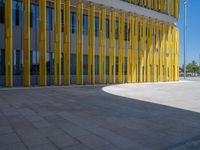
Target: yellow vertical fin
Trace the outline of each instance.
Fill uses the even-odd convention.
[[[100,84],[104,84],[106,81],[106,9],[103,7],[102,6],[99,10],[99,82]]]
[[[42,0],[39,0],[39,21],[40,19],[39,24],[39,45],[40,57],[39,70],[40,76],[39,74],[40,80],[40,86],[45,86],[46,84],[46,1]]]
[[[70,28],[70,24],[69,26],[70,22],[70,0],[65,0],[64,3],[64,34],[63,32],[64,40],[64,47],[63,51],[64,57],[63,55],[64,59],[63,57],[64,64],[62,65],[64,65],[63,69],[64,73],[64,85],[69,85],[70,83],[70,33],[71,35]]]
[[[109,16],[109,83],[111,84],[115,83],[116,73],[116,68],[115,70],[116,66],[115,59],[116,51],[115,53],[116,49],[115,33],[115,28],[116,14],[114,10],[111,10]]]
[[[24,66],[23,75],[24,73],[23,80],[24,86],[30,86],[30,0],[23,0],[24,14],[25,14],[24,17],[23,39],[23,53],[24,53],[23,57],[24,62]]]
[[[94,84],[95,82],[95,7],[92,3],[88,8],[88,83],[90,84]]]
[[[138,16],[136,15],[134,15],[132,20],[133,22],[133,28],[134,26],[133,33],[133,38],[132,42],[134,43],[132,43],[133,49],[133,54],[132,52],[133,57],[132,62],[133,60],[133,75],[132,80],[134,83],[138,82],[138,63],[139,65],[138,60],[138,42],[139,44],[138,39]]]
[[[61,0],[55,0],[54,3],[54,84],[57,85],[61,85]]]
[[[118,16],[118,83],[123,83],[124,81],[124,52],[125,52],[124,50],[124,46],[126,45],[124,45],[125,29],[125,14],[124,12],[120,12]]]
[[[148,25],[148,35],[147,33],[148,37],[147,42],[148,46],[146,47],[148,47],[147,54],[147,82],[151,82],[152,80],[152,76],[153,62],[152,64],[153,56],[153,43],[152,36],[153,32],[152,34],[153,27],[152,24],[153,26],[153,21],[150,19],[149,18]]]
[[[83,83],[83,3],[79,2],[78,2],[76,6],[76,82],[78,85],[82,85]]]
[[[10,0],[6,0],[5,3],[5,17],[6,15],[5,20],[5,71],[6,83],[6,87],[12,87],[13,85],[13,69],[12,52],[13,54],[12,49],[12,40],[13,42],[12,33],[12,1]]]

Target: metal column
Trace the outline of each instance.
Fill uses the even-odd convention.
[[[140,82],[146,82],[146,46],[147,48],[146,41],[146,19],[143,17],[141,17],[140,20]]]
[[[6,87],[12,87],[13,85],[13,68],[12,53],[13,55],[12,46],[12,40],[13,42],[12,33],[12,0],[6,0],[5,3],[5,17],[6,15],[5,20],[5,73],[6,83]]]
[[[125,47],[124,43],[125,37],[124,39],[125,35],[125,14],[124,12],[120,12],[118,16],[118,83],[123,83],[124,81],[124,51],[125,53],[124,47],[125,49],[124,45]]]
[[[139,5],[143,7],[144,3],[144,1],[143,0],[139,0]]]
[[[159,24],[158,26],[158,21],[155,21],[154,26],[154,82],[157,82],[158,81],[158,77],[159,65],[159,56],[158,58],[159,52],[159,36],[158,32],[159,34],[158,30]]]
[[[153,31],[153,21],[150,19],[149,18],[148,25],[148,35],[147,33],[148,37],[147,42],[148,46],[146,47],[148,47],[147,54],[147,82],[151,82],[152,81],[152,77],[153,63],[153,42],[152,37],[153,33],[152,29]]]
[[[130,83],[132,82],[132,58],[133,60],[132,55],[133,57],[132,52],[133,48],[132,45],[133,41],[132,43],[133,29],[133,27],[132,22],[133,24],[132,19],[133,19],[132,14],[128,14],[127,23],[127,39],[126,44],[127,42],[126,46],[127,45],[126,47],[127,51],[127,82]]]
[[[134,32],[133,35],[132,39],[133,45],[132,43],[133,49],[133,54],[132,52],[133,57],[133,61],[132,59],[133,63],[132,61],[133,67],[132,82],[134,83],[138,82],[138,63],[139,65],[138,60],[138,32],[139,34],[138,29],[138,16],[136,15],[134,15],[132,20],[133,22],[133,29],[134,27],[133,32]]]
[[[153,10],[157,11],[158,9],[158,0],[153,0]]]
[[[99,83],[102,84],[106,83],[106,9],[102,6],[99,10]]]
[[[180,33],[178,27],[177,29],[177,80],[180,80],[179,76],[180,77],[179,73],[180,61]]]
[[[116,58],[116,45],[115,34],[116,14],[114,10],[111,10],[109,16],[109,83],[111,84],[115,83],[116,73],[116,64],[115,60],[116,62],[115,56]]]
[[[61,0],[54,0],[54,84],[57,85],[61,85]]]
[[[24,86],[28,87],[29,85],[30,87],[30,0],[23,0],[24,19],[23,26],[23,59],[24,61],[23,66],[24,64],[23,73],[23,80]]]
[[[174,5],[175,0],[170,0],[170,14],[171,16],[175,16]]]
[[[148,0],[148,4],[147,5],[149,9],[152,9],[152,1],[150,0]]]
[[[165,0],[165,12],[168,16],[169,12],[169,0]]]
[[[160,39],[159,37],[160,41],[160,51],[159,55],[160,57],[159,62],[160,60],[159,69],[159,74],[160,78],[159,76],[159,81],[163,82],[164,80],[164,35],[165,37],[164,28],[164,23],[160,23],[159,27],[160,29]]]
[[[88,8],[88,83],[91,84],[95,84],[95,7],[92,3]]]
[[[42,0],[39,0],[39,46],[40,56],[39,54],[40,60],[39,65],[40,81],[40,86],[45,86],[46,84],[46,74],[47,76],[46,71],[46,1]]]
[[[169,70],[170,72],[169,65],[169,61],[170,57],[169,50],[170,46],[169,45],[170,35],[169,30],[169,26],[170,25],[166,24],[165,29],[165,31],[167,35],[165,41],[166,41],[165,44],[166,45],[165,52],[165,67],[166,65],[165,69],[166,73],[165,71],[166,79],[166,81],[169,81],[169,73],[170,75]]]
[[[171,80],[174,81],[175,81],[175,69],[176,71],[175,67],[176,69],[175,62],[175,42],[176,38],[175,40],[176,35],[174,34],[176,34],[175,31],[175,27],[173,24],[171,27],[171,38],[172,36],[171,43],[171,78],[172,76]]]
[[[169,48],[169,81],[172,81],[173,79],[173,54],[172,51],[173,53],[172,46],[173,48],[172,37],[173,39],[172,32],[172,25],[169,25],[169,42],[168,40]]]
[[[64,45],[63,52],[64,56],[63,60],[64,64],[63,63],[64,79],[64,85],[69,85],[70,83],[70,33],[71,35],[70,28],[70,0],[65,0],[64,3],[64,31],[63,35],[64,41]]]
[[[78,85],[82,85],[83,83],[83,3],[79,2],[78,2],[76,6],[76,82]]]
[[[160,0],[160,10],[163,14],[165,11],[165,0]]]

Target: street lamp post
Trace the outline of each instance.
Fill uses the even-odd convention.
[[[184,0],[184,79],[186,79],[186,36],[187,24],[186,20],[187,21],[186,19],[187,15],[187,0]]]

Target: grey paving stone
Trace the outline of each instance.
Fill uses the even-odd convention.
[[[27,150],[27,149],[23,143],[13,143],[15,144],[3,145],[5,146],[0,146],[0,150]]]
[[[25,136],[20,138],[22,139],[22,140],[25,145],[31,147],[31,146],[35,146],[39,145],[48,144],[49,142],[49,140],[47,138],[39,136]]]
[[[27,136],[27,138],[32,137],[44,137],[39,131],[38,129],[30,127],[23,127],[25,128],[16,129],[16,131],[20,137],[26,138]]]
[[[5,134],[0,136],[0,146],[2,146],[10,144],[19,143],[20,141],[20,140],[17,135],[13,133],[8,133],[10,134]]]
[[[51,123],[50,125],[47,121],[43,120],[39,120],[41,121],[33,121],[32,124],[37,128],[44,128],[51,127]]]
[[[66,134],[57,134],[59,135],[50,136],[48,137],[50,141],[56,145],[57,147],[62,148],[69,146],[80,144],[78,143],[80,142],[71,137]]]
[[[17,109],[10,109],[5,111],[4,110],[4,114],[7,116],[12,116],[19,115],[19,112],[17,112]]]
[[[15,116],[7,117],[11,125],[16,129],[23,129],[27,127],[33,127],[33,126],[30,121],[25,118],[21,115],[17,115]]]
[[[9,124],[8,120],[4,118],[0,118],[0,127],[3,126],[9,125]]]
[[[9,126],[0,126],[0,136],[1,134],[5,134],[12,133],[13,132],[12,128]]]
[[[91,134],[86,130],[82,129],[79,127],[73,124],[69,123],[70,124],[67,124],[63,127],[62,128],[64,131],[74,137],[78,137],[86,135],[87,135]]]
[[[30,109],[28,108],[24,108],[17,110],[24,116],[28,116],[26,117],[36,115],[36,113]]]
[[[115,146],[111,145],[106,145],[101,147],[100,147],[95,150],[121,150]]]
[[[94,135],[85,135],[87,136],[77,137],[77,139],[78,139],[85,145],[86,145],[91,148],[96,148],[106,145],[110,144],[105,140]]]
[[[129,140],[131,139],[126,138],[114,133],[115,132],[111,132],[111,131],[104,128],[94,126],[90,125],[90,128],[88,128],[89,130],[97,135],[100,135],[98,136],[102,137],[114,145],[115,145],[120,148],[125,149],[132,147],[139,146],[138,144],[133,141]]]
[[[46,137],[51,136],[57,135],[60,134],[65,134],[65,132],[60,129],[59,129],[55,127],[48,127],[46,128],[38,129],[38,130],[42,135]]]
[[[63,118],[58,115],[54,115],[56,114],[53,115],[44,117],[49,123],[55,126],[63,128],[61,127],[66,127],[64,126],[70,122],[68,121],[67,120]]]
[[[29,147],[29,150],[58,150],[58,148],[57,148],[52,144],[43,144],[45,145],[40,145],[32,147]]]
[[[60,150],[90,150],[92,149],[82,144],[78,144],[80,145],[76,145],[63,148]]]

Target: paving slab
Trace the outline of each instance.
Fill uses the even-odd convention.
[[[80,144],[81,143],[77,140],[73,138],[68,135],[64,134],[60,134],[56,135],[48,137],[49,140],[53,143],[59,148],[63,148],[66,147]]]
[[[0,145],[0,150],[29,150],[27,148],[23,143],[19,142],[20,143],[15,143],[7,145],[1,146]]]

